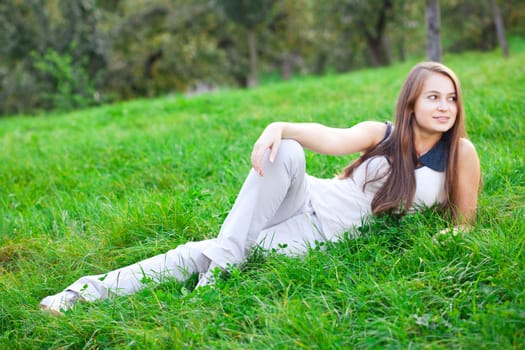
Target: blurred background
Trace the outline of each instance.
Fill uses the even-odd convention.
[[[34,114],[49,110],[68,110],[141,97],[151,97],[169,94],[194,94],[221,88],[251,87],[275,81],[285,80],[307,74],[335,74],[368,67],[383,66],[413,58],[427,58],[427,38],[437,11],[439,51],[445,53],[502,48],[502,54],[508,54],[507,38],[525,37],[525,0],[369,0],[65,0],[0,0],[0,115]]]

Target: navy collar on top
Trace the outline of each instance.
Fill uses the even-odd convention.
[[[442,137],[439,142],[435,145],[426,153],[422,156],[418,158],[418,162],[424,166],[428,167],[436,171],[441,172],[445,171],[448,155],[448,147],[444,139]]]

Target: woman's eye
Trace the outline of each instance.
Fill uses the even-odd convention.
[[[436,100],[437,98],[437,96],[435,95],[430,95],[427,97],[431,100]]]
[[[456,102],[457,99],[456,96],[452,96],[448,98],[448,101],[452,102]]]

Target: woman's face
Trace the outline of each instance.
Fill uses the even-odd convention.
[[[436,134],[441,134],[451,129],[455,122],[457,114],[456,91],[453,82],[448,76],[437,73],[432,73],[425,81],[423,85],[422,91],[416,100],[414,108],[415,119],[413,123],[414,132],[422,136],[430,136]]]

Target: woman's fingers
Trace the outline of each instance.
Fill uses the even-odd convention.
[[[276,139],[270,147],[269,162],[272,163],[274,162],[276,156],[280,145],[281,139],[279,138],[280,139]]]
[[[257,141],[255,142],[251,157],[252,166],[255,171],[261,176],[263,176],[263,161],[265,153],[270,148],[269,161],[272,163],[275,159],[281,141],[282,131],[282,123],[272,123],[267,126]]]
[[[275,159],[280,143],[280,138],[271,142],[256,142],[251,157],[252,166],[257,173],[261,176],[265,175],[264,174],[263,167],[263,162],[264,156],[267,150],[270,149],[269,158],[269,162],[272,163]]]
[[[254,148],[252,152],[251,159],[253,169],[261,176],[263,176],[262,163],[263,155],[264,157],[265,148],[263,147],[257,142],[254,146]]]

